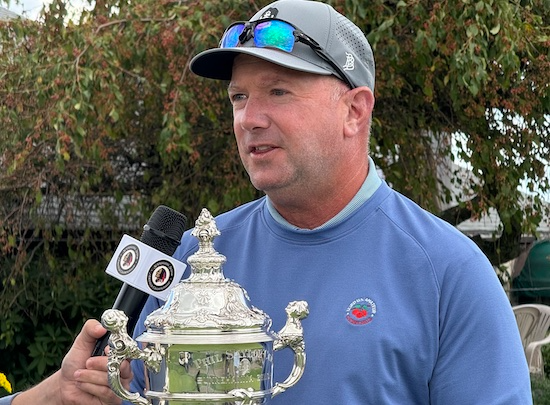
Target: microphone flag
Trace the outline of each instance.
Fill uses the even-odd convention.
[[[106,269],[106,273],[119,280],[130,285],[132,287],[155,297],[165,302],[171,290],[180,281],[187,266],[182,262],[173,258],[130,236],[124,234]]]

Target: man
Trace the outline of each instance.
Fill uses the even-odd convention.
[[[273,399],[272,403],[300,405],[419,404],[532,404],[528,369],[511,307],[489,262],[472,242],[455,229],[391,189],[378,176],[368,150],[371,115],[374,105],[374,62],[371,49],[362,31],[327,4],[303,0],[282,0],[266,6],[251,18],[251,24],[230,25],[218,48],[198,54],[191,63],[191,71],[206,77],[230,81],[228,90],[234,113],[234,128],[239,154],[254,186],[265,192],[266,196],[215,218],[221,234],[215,241],[216,250],[228,257],[223,273],[247,289],[252,302],[272,317],[274,330],[279,330],[285,323],[284,307],[292,300],[306,300],[311,313],[303,322],[307,361],[303,378],[293,387]],[[106,379],[104,364],[91,366],[85,384],[74,385],[101,397]],[[292,367],[292,354],[287,350],[275,353],[275,382],[283,382]],[[184,261],[198,249],[196,239],[187,232],[174,256]],[[145,385],[142,362],[134,360],[131,391],[143,393]],[[145,317],[163,303],[150,297],[140,317],[135,335],[142,334]]]
[[[511,404],[532,403],[527,366],[511,307],[488,260],[467,237],[393,190],[379,178],[367,151],[374,98],[374,62],[370,46],[361,30],[327,4],[303,0],[281,0],[264,7],[246,23],[233,24],[225,33],[218,48],[199,53],[191,62],[191,70],[201,76],[229,81],[228,91],[234,114],[234,130],[240,156],[254,186],[265,192],[266,196],[217,217],[216,222],[221,234],[215,241],[216,250],[228,257],[223,273],[246,288],[253,303],[272,317],[275,331],[285,322],[284,306],[291,300],[307,300],[311,313],[303,322],[307,359],[306,371],[298,384],[274,399],[273,404]],[[293,357],[283,352],[274,354],[275,382],[281,382],[289,373]],[[185,262],[197,249],[197,241],[187,232],[174,256]],[[133,360],[134,379],[130,390],[142,393],[145,386],[142,364]],[[145,317],[163,303],[150,297],[134,334],[142,334]]]

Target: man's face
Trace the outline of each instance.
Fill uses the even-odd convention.
[[[234,113],[234,129],[240,156],[254,186],[274,198],[297,198],[299,194],[312,196],[338,184],[339,169],[346,160],[343,130],[343,123],[347,108],[340,95],[347,91],[336,78],[294,71],[251,56],[241,55],[235,59],[232,77],[228,90]]]

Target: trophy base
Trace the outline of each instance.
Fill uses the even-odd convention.
[[[151,401],[152,405],[203,405],[207,404],[226,405],[261,405],[266,403],[271,396],[271,391],[234,390],[226,394],[211,394],[191,393],[171,394],[149,391],[146,393],[146,397]]]

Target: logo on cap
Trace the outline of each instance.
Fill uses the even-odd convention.
[[[278,9],[272,7],[265,11],[260,18],[261,19],[275,18],[276,17],[278,13]]]
[[[343,70],[347,71],[354,70],[355,68],[355,59],[352,53],[346,52],[346,63],[342,66]]]

